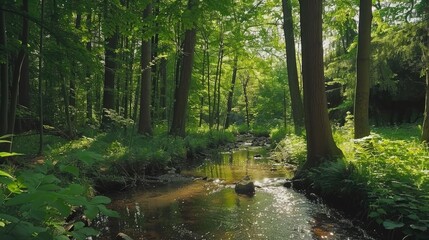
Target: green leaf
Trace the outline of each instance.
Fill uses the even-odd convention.
[[[6,172],[2,170],[0,170],[0,176],[4,176],[12,179],[15,179],[13,176]]]
[[[385,220],[383,223],[384,228],[390,230],[403,227],[404,225],[404,223],[398,222],[393,221],[388,219],[389,220]]]
[[[61,171],[64,172],[72,174],[74,177],[78,177],[79,175],[79,169],[75,166],[69,166],[61,165],[60,168]]]
[[[24,155],[22,154],[17,153],[5,152],[0,152],[0,158],[10,157],[15,156]]]
[[[113,210],[111,210],[107,208],[103,205],[99,205],[98,208],[101,213],[106,216],[119,218],[120,217],[119,213]]]
[[[409,226],[413,229],[419,230],[424,232],[425,231],[428,229],[426,226],[420,226],[412,224]]]
[[[75,222],[74,225],[74,229],[77,230],[78,230],[85,227],[85,224],[83,222],[79,221],[80,222]]]
[[[103,196],[95,196],[91,201],[92,204],[97,204],[95,205],[102,204],[109,204],[111,201],[111,199],[107,197]]]
[[[20,221],[19,219],[13,216],[6,214],[1,214],[0,212],[0,219],[7,221],[7,222],[16,223]]]
[[[87,208],[84,212],[86,216],[90,219],[92,219],[96,217],[99,212],[98,208],[95,206],[87,206]]]

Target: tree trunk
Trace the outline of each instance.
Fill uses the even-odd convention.
[[[249,102],[247,93],[247,89],[248,83],[250,79],[250,77],[251,76],[247,75],[242,79],[243,94],[244,94],[245,103],[246,119],[246,123],[249,130],[250,128],[250,121],[249,106]]]
[[[9,90],[8,67],[8,55],[9,54],[4,54],[3,59],[0,66],[0,90],[1,88],[0,97],[1,95],[0,111],[1,115],[0,120],[0,136],[6,135],[8,132],[8,120]],[[0,10],[0,45],[2,49],[6,53],[7,47],[7,35],[5,19],[5,12],[2,10]],[[6,151],[7,145],[3,145],[0,150],[1,151]]]
[[[152,70],[150,65],[152,56],[151,38],[143,39],[141,50],[141,69],[142,73],[141,78],[141,84],[140,107],[139,122],[138,129],[138,133],[143,134],[150,135],[152,134],[151,113],[151,96],[152,92],[151,83],[151,72]],[[143,17],[144,21],[151,15],[152,9],[152,5],[148,4],[144,11]]]
[[[426,70],[425,72],[426,76],[426,90],[425,103],[424,118],[423,123],[421,140],[424,142],[429,143],[429,24],[427,21],[426,24],[426,30],[427,36],[426,41],[426,49],[422,48]],[[426,16],[429,16],[429,4],[424,5],[426,6],[425,10]]]
[[[231,114],[233,97],[236,80],[238,68],[238,54],[236,53],[234,57],[233,64],[233,70],[231,82],[231,85],[229,93],[228,92],[227,107],[226,118],[224,128],[226,129],[230,126],[231,122]]]
[[[9,129],[8,133],[15,134],[16,113],[16,109],[18,104],[19,98],[18,100],[19,95],[20,89],[19,90],[21,80],[25,79],[26,82],[29,83],[29,69],[27,49],[29,29],[28,24],[28,19],[23,16],[22,23],[21,44],[21,48],[16,59],[14,64],[12,85],[11,92],[11,100],[9,116],[9,121],[8,125]],[[28,13],[28,0],[23,0],[22,6],[22,10],[24,13]]]
[[[91,82],[91,72],[89,68],[85,72],[86,80],[87,87],[86,92],[86,115],[87,121],[88,119],[91,124],[93,121],[93,104],[92,95],[93,88]],[[86,26],[89,32],[92,28],[92,19],[91,21],[92,15],[88,13],[86,20]],[[92,45],[91,40],[90,38],[86,44],[86,50],[89,52],[93,51],[92,50]]]
[[[40,27],[39,44],[39,49],[38,78],[38,89],[39,111],[39,149],[38,154],[41,155],[43,154],[43,136],[44,132],[43,125],[44,121],[43,108],[43,94],[42,87],[43,73],[42,69],[43,63],[42,65],[43,57],[43,27]],[[44,0],[41,0],[41,11],[40,20],[42,26],[44,23]]]
[[[304,113],[302,101],[299,86],[296,55],[294,33],[293,21],[292,12],[291,0],[282,0],[283,13],[284,23],[283,28],[285,37],[286,45],[286,54],[288,78],[288,81],[291,99],[292,117],[293,117],[295,132],[298,135],[302,133],[302,129],[304,125]]]
[[[186,116],[188,101],[189,90],[191,81],[193,64],[195,46],[196,42],[196,30],[194,26],[192,29],[188,29],[185,33],[184,48],[184,54],[182,58],[180,81],[178,88],[176,90],[178,94],[175,94],[176,98],[174,103],[172,125],[170,131],[171,135],[181,136],[185,136],[186,130],[185,126],[186,120]],[[188,0],[188,8],[192,11],[195,6],[197,2],[196,0]]]
[[[372,0],[360,0],[359,27],[357,62],[357,79],[355,92],[354,115],[355,115],[354,122],[354,138],[361,138],[370,135],[368,114],[369,108],[369,97],[370,83],[369,79],[370,75],[370,53],[371,31],[372,9]]]
[[[207,50],[204,48],[204,44],[202,47],[203,51],[202,63],[201,74],[201,83],[204,88],[205,85],[205,67]],[[200,110],[199,123],[199,127],[203,126],[202,125],[204,113],[203,111],[204,107],[204,96],[203,93],[200,97]]]
[[[429,66],[427,66],[426,73],[426,91],[425,102],[424,119],[423,123],[421,140],[424,142],[429,143]],[[429,45],[428,48],[429,50]]]
[[[322,34],[322,0],[316,0],[312,1],[304,0],[300,0],[301,11],[300,13],[302,48],[302,56],[304,99],[306,133],[307,139],[307,160],[304,165],[303,169],[311,168],[319,165],[323,161],[342,156],[342,152],[336,145],[333,139],[332,132],[328,116],[324,80],[323,57]]]
[[[161,82],[160,91],[160,100],[161,118],[162,120],[166,120],[167,118],[167,107],[166,103],[167,103],[166,97],[167,91],[166,92],[167,86],[167,60],[164,58],[162,58],[160,64],[160,78]]]
[[[103,98],[103,102],[102,109],[103,107],[102,124],[102,128],[107,128],[111,120],[109,118],[106,111],[110,111],[115,109],[115,96],[114,92],[115,86],[116,59],[116,55],[115,51],[118,45],[119,37],[118,28],[114,34],[115,35],[106,38],[105,53],[105,68],[104,77]]]

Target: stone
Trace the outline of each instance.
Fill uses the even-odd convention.
[[[240,182],[235,185],[235,192],[238,194],[246,195],[252,197],[250,196],[254,196],[255,192],[255,186],[253,182]]]

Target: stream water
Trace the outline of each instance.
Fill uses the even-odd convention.
[[[198,177],[183,179],[160,186],[147,187],[131,191],[118,193],[111,196],[112,200],[110,207],[122,214],[120,219],[101,217],[97,223],[102,233],[98,239],[114,239],[118,232],[122,232],[136,240],[169,239],[185,240],[190,239],[247,239],[257,240],[262,239],[276,240],[301,239],[319,239],[358,240],[373,239],[362,230],[336,212],[319,203],[311,202],[303,195],[282,186],[284,179],[291,176],[291,172],[281,165],[274,165],[266,157],[267,153],[263,148],[251,147],[244,147],[235,151],[216,154],[199,166],[189,170],[184,170],[181,174]],[[251,197],[237,195],[234,190],[234,183],[240,180],[248,174],[258,187],[255,196]]]

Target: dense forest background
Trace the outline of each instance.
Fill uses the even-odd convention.
[[[118,177],[135,181],[136,176],[155,175],[204,149],[234,140],[233,134],[244,133],[270,137],[280,153],[287,153],[283,159],[295,159],[300,168],[295,178],[310,179],[321,195],[342,197],[356,208],[362,207],[360,213],[398,236],[411,236],[424,240],[429,227],[427,202],[428,172],[429,107],[429,3],[425,0],[334,0],[330,1],[288,0],[164,0],[102,0],[94,1],[72,0],[0,0],[0,160],[6,171],[0,170],[0,210],[9,212],[0,216],[0,234],[9,234],[18,225],[27,236],[73,236],[79,239],[96,234],[79,224],[72,233],[62,228],[64,219],[75,206],[83,206],[86,215],[93,219],[99,211],[107,215],[117,215],[104,206],[110,201],[101,195],[92,199],[79,196],[95,194],[90,187]],[[400,139],[383,133],[385,125],[405,130]],[[24,161],[5,157],[16,156],[14,151],[27,154]],[[45,211],[35,212],[28,210],[42,207]],[[36,195],[40,197],[36,202],[27,202]],[[55,199],[55,207],[48,202],[49,197]],[[37,181],[47,188],[40,191]],[[37,170],[22,171],[35,166]]]
[[[293,67],[286,68],[284,32],[291,31],[294,46],[297,50],[297,76],[302,83],[299,17],[298,2],[283,1],[289,7],[291,16],[283,15],[281,1],[189,1],[122,1],[2,1],[2,101],[1,135],[38,129],[40,125],[51,126],[72,139],[83,129],[89,127],[136,126],[139,132],[150,134],[154,126],[164,126],[172,130],[186,121],[188,127],[205,126],[212,128],[228,128],[231,124],[269,127],[292,126],[291,97],[298,88],[294,87],[291,95],[288,75]],[[372,7],[371,60],[369,75],[371,97],[369,108],[371,125],[398,124],[409,122],[422,122],[425,91],[425,76],[427,44],[427,12],[424,1],[392,1],[376,1]],[[324,4],[323,36],[325,80],[330,119],[343,125],[347,110],[353,113],[356,79],[356,60],[358,41],[359,1],[331,1]],[[298,113],[294,125],[302,125],[302,113]],[[183,114],[187,112],[186,118],[178,122],[177,115]],[[296,107],[296,112],[303,112],[302,107]],[[291,21],[284,21],[283,16],[289,17]],[[180,97],[187,101],[181,105]],[[173,111],[179,107],[180,114]],[[182,83],[189,86],[179,87]]]

